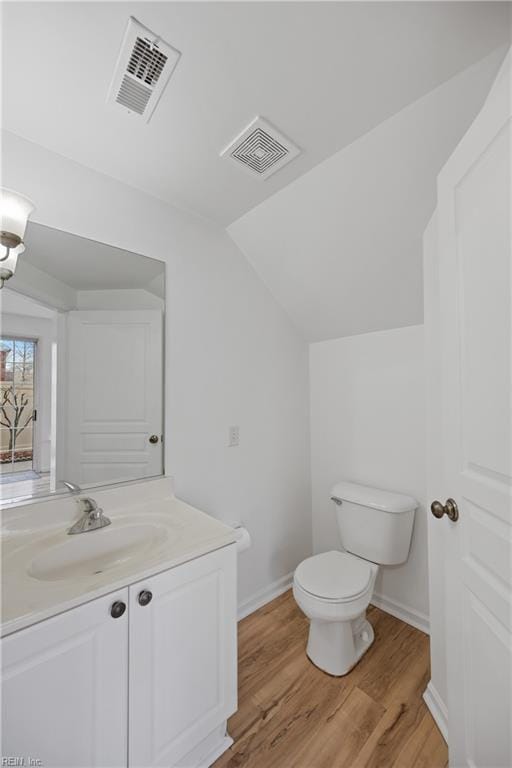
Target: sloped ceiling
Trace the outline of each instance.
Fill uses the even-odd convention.
[[[435,177],[483,102],[499,64],[510,31],[509,2],[120,2],[9,2],[2,5],[2,126],[13,133],[174,205],[191,210],[229,228],[231,236],[307,339],[318,340],[422,322],[421,236],[435,205]],[[182,57],[149,125],[114,110],[105,101],[125,25],[131,14],[182,51]],[[220,150],[257,114],[264,115],[303,149],[301,156],[263,183],[219,157]]]
[[[151,291],[153,281],[164,276],[165,268],[162,262],[141,255],[29,221],[25,237],[26,251],[18,265],[18,270],[23,263],[27,263],[76,290],[104,290],[144,288]],[[12,286],[16,284],[16,274],[12,279]]]
[[[33,142],[162,199],[226,225],[386,119],[503,44],[507,29],[507,2],[313,2],[7,2],[2,4],[3,127]],[[133,15],[182,52],[181,60],[149,124],[121,113],[107,105],[106,98],[128,16]],[[263,183],[219,157],[219,152],[258,114],[265,116],[304,150],[301,156]]]
[[[228,231],[275,297],[284,307],[307,339],[315,341],[416,324],[423,322],[422,267],[422,234],[435,207],[437,174],[468,127],[484,101],[504,54],[504,49],[486,58],[396,114],[283,189],[232,224]]]

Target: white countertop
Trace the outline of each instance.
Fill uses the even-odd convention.
[[[235,542],[237,536],[232,528],[178,499],[173,494],[170,478],[159,478],[109,489],[95,490],[90,493],[111,520],[113,525],[95,531],[68,536],[67,530],[78,517],[75,500],[72,496],[62,496],[3,511],[1,532],[2,562],[2,590],[1,635],[6,635],[96,598]],[[147,522],[156,533],[137,555],[99,573],[83,575],[73,573],[72,563],[67,578],[41,580],[30,574],[30,566],[34,559],[52,547],[62,547],[72,539],[88,537],[88,542],[99,541],[103,533],[113,531],[115,526],[138,526]]]

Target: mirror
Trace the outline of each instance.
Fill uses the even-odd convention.
[[[66,481],[83,489],[163,474],[163,344],[165,301],[165,263],[31,222],[25,234],[26,250],[18,260],[16,271],[0,291],[0,496],[3,501],[19,500],[67,491]]]

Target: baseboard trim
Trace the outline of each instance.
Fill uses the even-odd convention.
[[[210,768],[221,755],[230,748],[234,742],[227,732],[227,722],[225,721],[219,725],[209,734],[191,749],[190,751],[180,758],[178,763],[181,768]]]
[[[448,743],[448,715],[446,707],[435,687],[433,685],[431,680],[429,682],[423,696],[424,701],[430,712],[446,743]]]
[[[272,583],[241,603],[238,608],[238,620],[243,619],[285,592],[291,588],[293,580],[293,572],[277,580]]]
[[[231,747],[234,742],[232,738],[226,735],[213,751],[211,751],[203,760],[201,764],[201,768],[210,768],[216,761],[219,757]]]
[[[238,620],[245,618],[291,588],[293,583],[293,571],[272,583],[242,602],[238,608]],[[379,594],[374,593],[371,600],[372,604],[379,608],[429,635],[429,617],[399,602]]]
[[[377,607],[429,635],[429,620],[428,616],[397,601],[383,595],[374,593],[370,602]]]

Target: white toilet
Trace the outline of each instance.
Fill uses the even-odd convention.
[[[379,565],[395,565],[405,562],[408,556],[417,501],[410,496],[377,489],[348,482],[341,482],[332,489],[331,498],[336,505],[337,521],[344,551],[330,551],[305,559],[297,568],[294,575],[293,594],[298,605],[310,621],[307,655],[315,665],[331,675],[340,676],[346,674],[355,665],[372,643],[374,638],[373,628],[366,619],[366,611],[371,599]]]

